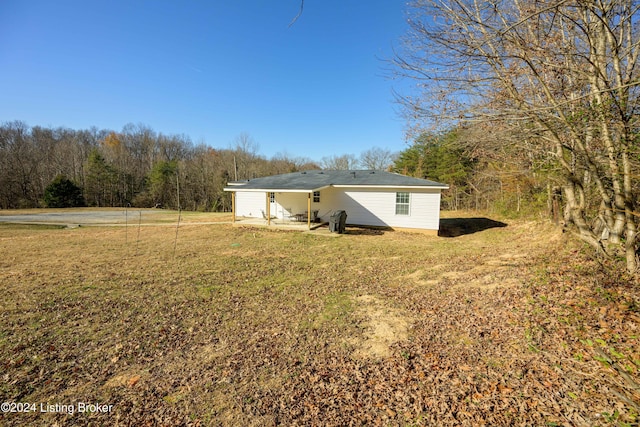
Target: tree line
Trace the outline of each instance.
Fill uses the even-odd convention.
[[[461,126],[440,132],[423,132],[416,137],[411,146],[401,152],[395,160],[392,170],[402,174],[446,183],[450,188],[442,193],[442,208],[452,210],[464,209],[473,210],[493,211],[505,216],[519,216],[546,215],[558,221],[561,214],[559,204],[553,204],[557,196],[558,188],[549,178],[549,172],[543,160],[533,152],[521,150],[514,145],[504,143],[507,136],[500,132],[499,127],[488,128],[482,125]]]
[[[230,210],[230,198],[222,190],[228,181],[319,167],[308,159],[277,156],[269,160],[257,154],[257,146],[248,135],[240,135],[230,149],[217,149],[201,144],[193,144],[186,135],[163,135],[144,125],[126,125],[121,132],[93,128],[86,130],[76,130],[65,128],[30,127],[22,121],[3,123],[0,127],[0,208],[27,208],[47,206],[47,189],[62,188],[70,182],[81,191],[81,199],[76,197],[72,203],[98,207],[123,206],[178,208],[177,187],[180,187],[180,207],[187,210],[220,211]]]
[[[258,153],[258,145],[249,134],[243,133],[234,140],[230,148],[219,149],[203,144],[193,144],[187,135],[163,135],[144,125],[128,124],[119,132],[94,128],[83,130],[64,128],[31,127],[20,121],[0,124],[0,209],[76,206],[117,207],[125,206],[178,208],[197,211],[228,211],[232,208],[230,196],[222,190],[229,181],[314,169],[346,169],[360,167],[367,169],[389,169],[395,156],[389,150],[372,148],[363,152],[359,158],[352,154],[327,156],[316,162],[308,158],[278,154],[268,159]]]

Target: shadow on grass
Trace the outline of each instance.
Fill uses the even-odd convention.
[[[345,228],[345,234],[354,235],[363,235],[374,236],[383,235],[387,231],[392,230],[388,227],[367,227],[349,226],[349,228]]]
[[[51,229],[64,229],[69,227],[65,224],[59,224],[61,225],[53,224],[49,224],[27,223],[16,223],[0,222],[0,228],[4,229],[21,230],[29,230],[31,229],[36,230],[40,229],[44,230]]]
[[[483,217],[476,217],[474,218],[444,218],[440,219],[440,228],[438,235],[442,237],[457,237],[462,235],[471,234],[493,228],[506,227],[508,224]]]

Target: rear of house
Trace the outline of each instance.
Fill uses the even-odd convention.
[[[347,225],[360,225],[437,231],[439,227],[440,196],[443,189],[448,189],[446,185],[432,181],[410,177],[383,171],[356,170],[358,171],[311,171],[299,172],[230,183],[224,190],[232,192],[234,217],[263,218],[284,221],[302,220],[327,222],[332,214],[339,209],[347,212]]]
[[[407,228],[439,230],[440,189],[409,189],[405,188],[365,189],[354,187],[327,188],[325,195],[329,206],[337,206],[347,212],[347,224],[355,225],[384,226],[395,228]]]

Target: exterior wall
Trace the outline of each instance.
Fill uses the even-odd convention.
[[[318,210],[318,214],[323,221],[329,221],[331,214],[338,210],[345,210],[347,214],[347,224],[358,225],[383,226],[412,229],[431,230],[439,230],[440,196],[440,189],[416,189],[391,188],[385,189],[369,189],[342,187],[329,187],[320,191],[320,202],[311,202],[311,211]],[[287,192],[275,192],[275,203],[271,204],[270,210],[271,216],[281,219],[288,219],[293,215],[305,212],[307,208],[307,193]],[[267,205],[266,192],[236,191],[236,215],[241,216],[261,218],[263,210],[267,214]],[[410,192],[409,215],[396,215],[396,192]]]
[[[320,190],[320,202],[314,202],[313,193],[311,195],[311,211],[318,211],[318,216],[325,222],[329,221],[330,214],[333,212],[332,206],[327,202],[327,192],[331,191],[330,187]],[[282,193],[289,197],[294,198],[290,204],[294,208],[292,213],[294,214],[306,212],[308,207],[308,193]],[[277,193],[276,198],[281,197]]]
[[[308,207],[308,193],[290,192],[275,192],[275,202],[270,204],[270,215],[279,219],[289,219],[294,215],[306,212]],[[266,196],[267,192],[262,192],[236,191],[236,216],[262,218],[262,214],[261,210],[267,213]],[[320,203],[313,202],[313,194],[311,200],[311,211],[318,210],[320,215],[324,212],[327,221],[332,210],[323,203],[323,190],[321,193]]]
[[[262,211],[267,212],[266,203],[266,192],[258,192],[236,191],[236,202],[235,206],[236,216],[241,217],[249,217],[262,218]]]
[[[440,194],[440,189],[404,189],[400,188],[378,189],[339,188],[330,188],[327,192],[327,201],[333,207],[333,211],[338,210],[345,210],[347,214],[347,224],[360,225],[383,226],[418,229],[439,230]],[[409,215],[396,215],[395,211],[396,203],[396,192],[410,192]]]
[[[307,194],[305,193],[275,192],[275,196],[277,213],[272,213],[272,215],[277,215],[278,218],[283,219],[288,219],[293,215],[307,211]]]

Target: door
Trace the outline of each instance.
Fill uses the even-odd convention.
[[[271,217],[278,217],[277,206],[275,199],[275,193],[270,191],[269,196],[269,209]]]

